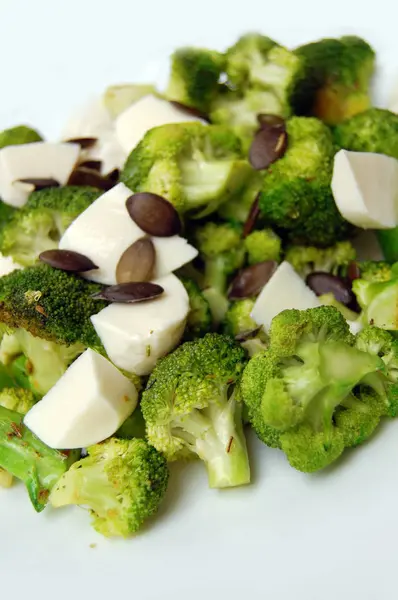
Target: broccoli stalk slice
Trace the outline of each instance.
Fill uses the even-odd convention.
[[[212,488],[224,488],[248,484],[250,480],[250,470],[246,443],[243,431],[242,418],[241,414],[242,410],[241,404],[237,402],[234,393],[227,399],[227,388],[220,390],[220,397],[213,400],[206,409],[192,411],[189,415],[175,418],[172,425],[172,434],[183,439],[193,453],[197,454],[204,462],[207,469],[209,485]]]
[[[58,480],[66,471],[70,463],[75,457],[74,453],[68,455],[48,447],[31,432],[23,423],[23,415],[0,406],[0,466],[11,474],[25,483],[30,499],[36,511],[40,512],[44,509],[50,492]]]
[[[370,282],[362,279],[358,279],[353,282],[353,290],[363,311],[360,318],[363,324],[370,324],[382,329],[394,331],[398,329],[398,315],[397,311],[398,301],[398,280],[394,278],[389,281],[383,282]]]

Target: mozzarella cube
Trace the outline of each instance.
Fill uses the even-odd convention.
[[[142,229],[138,227],[129,215],[126,206],[126,200],[133,192],[121,183],[102,195],[75,220],[65,232],[60,241],[59,248],[79,252],[90,258],[99,268],[82,274],[87,278],[96,282],[111,285],[116,284],[116,267],[124,251],[134,242],[145,235]],[[185,239],[176,235],[168,238],[152,237],[156,252],[156,260],[155,277],[161,277],[177,269],[197,256],[197,250],[190,245]]]
[[[282,311],[288,309],[295,309],[302,310],[320,306],[321,304],[315,293],[311,290],[288,262],[284,261],[279,266],[262,290],[255,303],[251,313],[252,318],[259,326],[263,326],[265,330],[269,330],[273,318]]]
[[[179,108],[167,101],[159,98],[153,95],[147,95],[130,106],[118,116],[115,122],[116,134],[118,140],[125,152],[130,153],[137,145],[148,131],[153,128],[167,124],[196,121],[197,122],[205,123],[205,121],[194,116]]]
[[[53,178],[61,185],[65,185],[69,178],[79,157],[80,148],[79,144],[39,142],[34,143],[8,146],[0,150],[0,196],[5,203],[17,207],[23,206],[26,202],[29,195],[33,189],[32,185],[18,182],[18,180],[29,178]]]
[[[127,371],[142,375],[146,375],[150,373],[158,360],[177,346],[183,334],[189,310],[189,300],[186,290],[178,278],[172,274],[155,281],[164,288],[164,293],[156,299],[145,302],[130,304],[113,303],[91,317],[95,329],[102,342],[109,357],[116,366]]]
[[[114,434],[136,407],[138,399],[138,393],[133,383],[105,358],[91,350],[85,350],[72,364],[52,388],[25,416],[24,422],[27,427],[48,446],[59,449],[71,449],[89,446],[100,442]]]
[[[348,222],[365,229],[386,229],[395,227],[398,223],[398,160],[388,156],[380,154],[363,152],[352,152],[341,149],[335,156],[332,183],[332,190],[336,204],[341,214]]]
[[[3,256],[0,252],[0,277],[7,275],[17,269],[22,269],[23,267],[17,263],[16,264],[10,256]]]

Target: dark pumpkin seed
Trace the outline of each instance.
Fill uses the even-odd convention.
[[[78,168],[85,168],[96,171],[101,172],[102,162],[99,160],[86,160],[84,161],[83,161],[78,164]]]
[[[332,293],[337,301],[347,306],[353,305],[355,301],[355,297],[351,289],[351,283],[347,280],[345,280],[338,276],[325,272],[313,272],[307,276],[306,281],[307,285],[314,291],[317,296],[323,296],[321,295]]]
[[[180,110],[186,113],[187,115],[199,118],[206,121],[206,122],[210,123],[210,120],[209,115],[203,112],[198,109],[184,104],[177,101],[169,101],[170,103],[171,104]]]
[[[88,186],[95,187],[100,190],[107,191],[112,188],[116,184],[111,180],[102,176],[97,170],[91,169],[84,167],[78,166],[72,173],[68,181],[68,185],[81,186]]]
[[[34,186],[36,192],[37,191],[48,188],[56,187],[60,187],[59,182],[52,178],[25,178],[17,180],[17,181],[28,184]]]
[[[249,151],[249,160],[254,169],[259,170],[264,170],[271,164],[283,156],[287,148],[287,142],[288,140],[286,131],[276,127],[267,127],[257,132],[254,138]]]
[[[231,300],[235,300],[249,298],[258,295],[264,286],[269,280],[275,271],[279,263],[270,260],[255,264],[240,271],[233,281],[229,289],[228,298]]]
[[[127,211],[132,219],[145,233],[158,237],[168,237],[179,234],[181,230],[181,222],[178,213],[172,204],[162,197],[152,193],[144,192],[134,194],[127,199],[126,204]]]
[[[141,302],[153,299],[161,295],[165,291],[162,287],[156,284],[149,282],[128,282],[108,287],[92,296],[95,299],[118,303],[132,303]]]
[[[120,177],[120,173],[119,169],[116,168],[109,173],[106,176],[107,179],[116,183],[118,182]]]
[[[274,128],[281,130],[285,130],[286,125],[284,119],[277,115],[261,113],[257,115],[257,120],[259,124],[261,129]]]
[[[239,342],[243,342],[254,338],[257,336],[261,329],[261,326],[251,330],[247,330],[240,333],[235,336],[235,340]]]
[[[252,206],[251,206],[249,214],[243,228],[243,238],[247,237],[251,233],[255,226],[258,218],[260,214],[259,201],[260,194],[258,194],[253,202]]]
[[[79,144],[82,149],[87,149],[91,148],[97,143],[98,139],[99,138],[91,137],[81,137],[79,138],[71,138],[66,140],[66,143],[74,143]]]
[[[40,260],[54,268],[70,272],[83,272],[99,268],[88,258],[84,255],[73,251],[60,249],[54,249],[42,252],[39,256]]]
[[[116,268],[116,279],[118,283],[137,282],[142,282],[149,281],[152,276],[156,259],[156,253],[154,245],[150,238],[143,237],[137,240],[125,250],[120,259]]]

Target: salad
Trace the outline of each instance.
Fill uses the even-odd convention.
[[[370,438],[383,420],[398,416],[398,105],[383,109],[372,106],[371,87],[376,53],[365,40],[352,36],[317,41],[289,50],[264,35],[247,33],[223,53],[203,48],[179,48],[171,57],[168,85],[162,91],[149,84],[112,85],[96,101],[70,117],[60,141],[45,141],[37,130],[22,124],[0,133],[0,487],[9,488],[20,479],[36,512],[75,504],[89,508],[95,530],[106,536],[129,536],[139,531],[156,513],[167,491],[170,461],[201,459],[212,489],[250,485],[250,461],[245,438],[250,427],[266,445],[284,453],[293,468],[310,474],[337,462],[347,448],[358,447]],[[356,246],[359,233],[372,229],[383,251],[384,261],[358,260]]]

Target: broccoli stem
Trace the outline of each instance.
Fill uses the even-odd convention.
[[[221,396],[216,401],[211,403],[208,408],[194,411],[187,416],[177,420],[175,424],[179,428],[178,434],[187,442],[191,449],[195,453],[205,462],[208,474],[209,486],[213,488],[225,488],[248,484],[250,480],[250,468],[242,421],[242,407],[232,395],[229,399]]]
[[[34,507],[37,512],[43,510],[47,502],[49,492],[61,476],[67,469],[69,465],[69,457],[65,454],[48,447],[23,425],[23,415],[0,406],[0,466],[25,483],[29,496]]]

